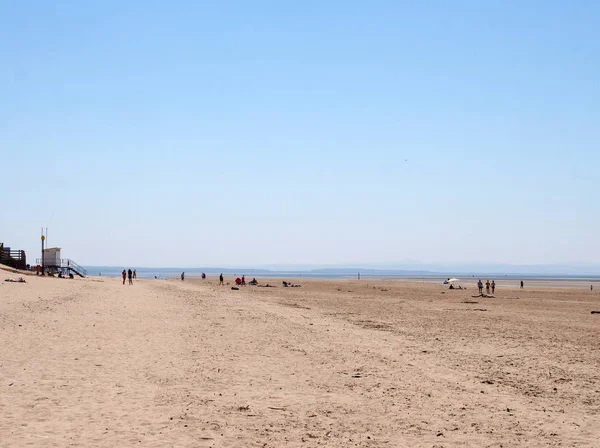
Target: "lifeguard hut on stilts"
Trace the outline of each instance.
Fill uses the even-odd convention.
[[[44,243],[46,238],[42,233],[42,258],[36,260],[41,269],[42,275],[47,274],[52,275],[59,274],[59,276],[66,276],[77,275],[83,278],[87,276],[87,270],[71,259],[67,258],[61,258],[61,248],[44,248]]]

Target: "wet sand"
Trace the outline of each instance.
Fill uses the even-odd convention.
[[[451,290],[432,282],[376,280],[296,280],[302,288],[282,288],[280,280],[264,280],[277,288],[245,287],[237,291],[217,286],[216,280],[138,280],[134,286],[123,286],[119,279],[93,278],[74,280],[28,277],[26,284],[2,283],[0,289],[0,447],[44,446],[249,447],[311,446],[358,447],[437,446],[597,446],[600,439],[600,316],[590,312],[600,309],[600,294],[589,292],[589,282],[527,284],[523,291],[499,280],[495,298],[473,298],[477,290],[473,281],[461,283],[468,290]],[[16,276],[0,270],[3,278]]]

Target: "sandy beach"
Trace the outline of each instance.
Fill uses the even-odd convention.
[[[132,447],[279,447],[283,446],[380,447],[424,446],[429,447],[600,446],[600,314],[600,293],[590,292],[589,283],[537,283],[520,290],[511,283],[498,282],[495,298],[473,298],[477,291],[474,279],[462,283],[466,290],[451,290],[432,282],[375,280],[297,280],[302,288],[283,288],[280,280],[258,280],[277,287],[219,287],[216,280],[139,280],[131,287],[114,278],[61,279],[26,276],[26,284],[2,282],[0,289],[0,447]],[[19,275],[1,270],[2,280]]]

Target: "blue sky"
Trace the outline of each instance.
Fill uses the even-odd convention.
[[[395,264],[403,261],[519,263],[600,262],[598,224],[600,113],[600,3],[593,1],[476,1],[368,2],[334,1],[174,2],[123,1],[0,1],[0,150],[2,169],[0,241],[27,250],[30,259],[38,256],[40,227],[49,224],[49,244],[63,247],[63,254],[87,265],[188,266],[258,266],[266,264]]]

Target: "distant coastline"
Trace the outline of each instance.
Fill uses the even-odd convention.
[[[459,277],[465,280],[478,277],[502,279],[553,280],[568,280],[587,279],[600,282],[600,275],[583,274],[555,273],[484,272],[480,271],[467,273],[454,271],[437,272],[424,270],[367,269],[353,268],[328,268],[304,270],[287,270],[238,268],[216,268],[212,267],[200,268],[166,268],[154,267],[148,268],[132,266],[85,266],[90,276],[119,277],[123,268],[129,268],[136,269],[138,278],[159,278],[164,279],[177,277],[184,271],[188,277],[195,277],[205,273],[209,276],[218,276],[221,272],[226,276],[238,276],[245,275],[249,277],[253,276],[267,278],[296,278],[301,277],[319,279],[356,279],[359,272],[362,278],[413,279],[433,280],[451,277]]]

